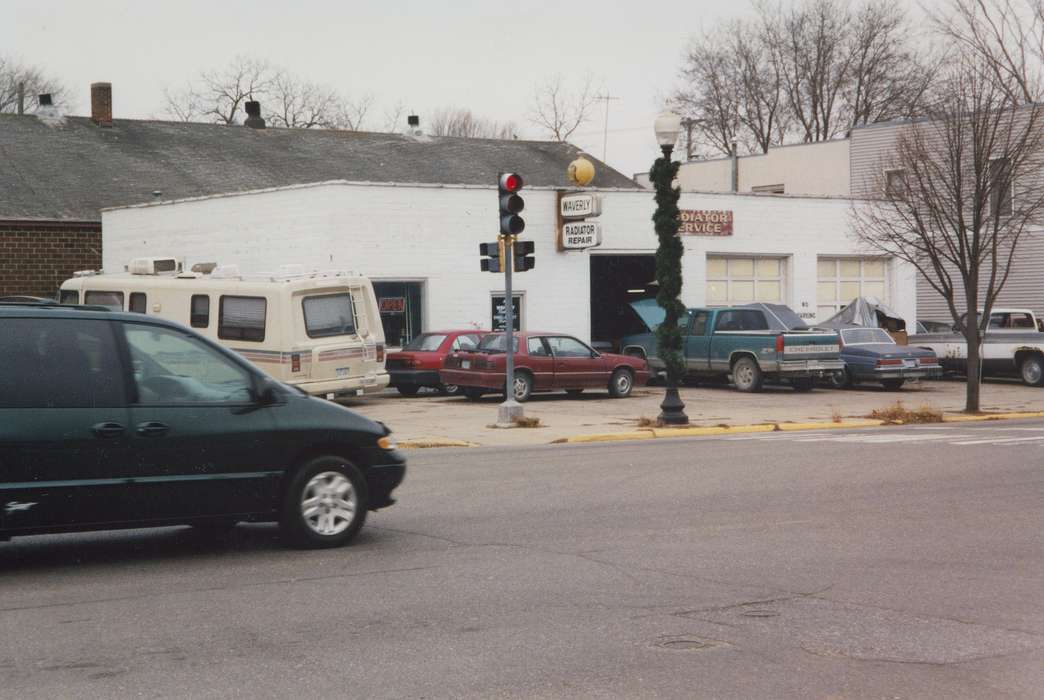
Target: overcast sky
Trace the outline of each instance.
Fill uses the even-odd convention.
[[[273,3],[267,0],[180,0],[176,2],[105,0],[0,0],[0,51],[41,66],[73,88],[73,114],[89,114],[89,83],[99,80],[113,83],[114,119],[163,117],[163,87],[176,87],[205,69],[226,65],[235,55],[243,53],[265,58],[296,73],[349,94],[373,93],[377,101],[365,125],[377,131],[385,126],[384,112],[399,100],[424,120],[441,107],[468,107],[478,115],[519,124],[522,137],[539,137],[541,132],[527,121],[535,83],[557,73],[573,80],[591,72],[615,99],[609,105],[607,162],[629,175],[646,169],[657,153],[651,124],[674,83],[685,45],[693,33],[722,19],[751,13],[748,0],[683,0],[598,2],[531,0],[524,2],[383,0],[323,0]],[[601,159],[603,150],[604,107],[570,140]]]

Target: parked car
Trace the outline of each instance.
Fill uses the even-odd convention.
[[[514,369],[514,399],[523,403],[534,393],[564,389],[568,395],[577,395],[587,389],[607,390],[613,398],[629,397],[635,384],[643,385],[648,381],[649,371],[644,359],[598,352],[574,337],[557,333],[524,332],[513,334]],[[475,350],[453,352],[446,359],[440,375],[442,383],[458,385],[469,399],[476,400],[486,393],[503,393],[505,389],[507,336],[501,332],[484,335]]]
[[[395,387],[404,396],[415,396],[421,387],[429,387],[438,390],[441,395],[452,396],[460,393],[459,386],[442,384],[439,373],[449,352],[475,350],[482,336],[489,332],[472,329],[430,332],[418,335],[405,345],[401,351],[388,353],[386,360],[386,368],[390,377],[390,386]]]
[[[847,388],[857,383],[866,381],[880,383],[886,390],[899,390],[907,379],[935,377],[941,376],[942,368],[936,356],[932,351],[912,346],[899,345],[886,330],[879,328],[850,327],[838,329],[842,346],[841,357],[845,363],[845,368],[831,375],[831,384],[837,388]]]
[[[1044,386],[1044,333],[1038,330],[1038,321],[1033,312],[1027,309],[994,308],[991,312],[987,331],[982,339],[982,376],[1017,376],[1028,386]],[[950,330],[942,333],[920,334],[910,337],[909,343],[933,351],[940,359],[944,370],[965,374],[967,367],[967,344],[963,335]]]
[[[690,378],[731,376],[736,389],[747,392],[759,391],[766,379],[788,382],[796,391],[811,391],[816,377],[825,377],[843,368],[836,331],[809,331],[794,312],[783,305],[753,304],[746,307],[702,309],[690,309],[680,320],[687,374]],[[652,369],[662,369],[664,364],[657,355],[658,350],[654,330],[664,318],[664,313],[652,299],[630,305],[645,321],[651,332],[621,339],[622,353],[647,359]]]
[[[278,521],[289,541],[308,548],[346,544],[363,525],[368,511],[394,504],[391,494],[404,478],[405,460],[392,443],[386,426],[270,378],[239,355],[179,324],[154,317],[90,307],[8,303],[0,305],[0,507],[0,539],[31,534],[187,524],[210,530],[229,528],[239,521]]]

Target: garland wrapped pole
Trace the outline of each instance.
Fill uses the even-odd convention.
[[[657,137],[664,155],[655,161],[649,175],[655,189],[656,210],[652,218],[658,239],[656,258],[656,279],[659,286],[656,302],[666,311],[663,321],[656,330],[657,354],[665,365],[667,388],[658,421],[666,425],[685,425],[689,422],[677,388],[685,376],[685,363],[682,351],[682,335],[678,320],[686,316],[686,310],[679,298],[682,287],[682,257],[684,250],[679,234],[679,205],[680,189],[673,186],[680,164],[671,160],[671,155],[680,127],[680,118],[666,111],[657,120]]]

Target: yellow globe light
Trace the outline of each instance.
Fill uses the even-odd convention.
[[[581,156],[570,163],[567,169],[567,177],[573,183],[581,187],[586,186],[592,181],[595,175],[595,169],[592,163],[588,160]]]

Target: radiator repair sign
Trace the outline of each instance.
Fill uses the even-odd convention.
[[[699,236],[733,236],[733,212],[729,210],[681,210],[679,216],[680,226],[679,231],[680,235]]]

